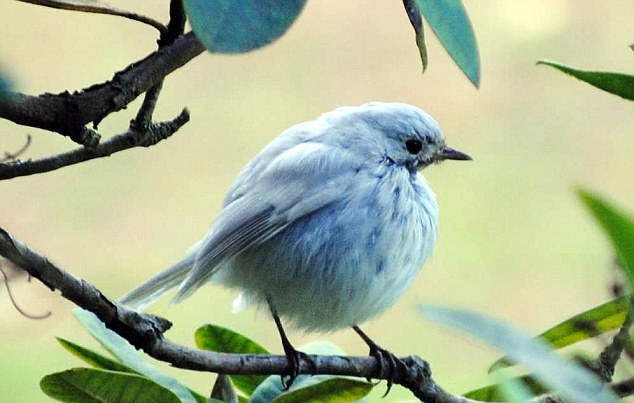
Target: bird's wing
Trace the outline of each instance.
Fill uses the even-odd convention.
[[[297,219],[313,212],[345,197],[346,190],[351,184],[358,165],[351,154],[345,150],[316,143],[301,143],[281,153],[257,172],[248,172],[249,183],[240,184],[235,198],[226,205],[212,225],[210,230],[198,247],[194,264],[186,279],[181,285],[173,302],[177,302],[188,296],[211,277],[222,262],[253,246],[269,240]]]

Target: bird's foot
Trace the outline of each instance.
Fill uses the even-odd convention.
[[[309,355],[295,349],[288,338],[285,332],[278,314],[270,300],[267,300],[273,318],[277,327],[285,354],[288,360],[288,374],[281,376],[281,380],[284,390],[288,390],[292,385],[296,378],[299,376],[302,362],[306,363],[313,368],[312,373],[316,372],[316,365]]]
[[[399,366],[403,367],[404,363],[393,353],[381,347],[371,339],[357,326],[353,326],[353,328],[361,337],[365,341],[369,348],[369,355],[376,358],[380,369],[380,377],[387,380],[387,389],[383,396],[386,397],[389,393],[394,383],[394,377],[396,376]],[[372,381],[369,377],[367,380]]]
[[[299,376],[302,362],[304,362],[314,368],[315,364],[311,357],[307,354],[303,352],[296,350],[292,345],[288,344],[289,345],[284,345],[284,351],[289,363],[289,374],[281,376],[282,384],[285,390],[289,390],[296,378]]]

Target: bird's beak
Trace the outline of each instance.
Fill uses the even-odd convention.
[[[467,154],[451,148],[446,145],[439,150],[435,156],[438,161],[447,160],[472,160],[472,158]]]

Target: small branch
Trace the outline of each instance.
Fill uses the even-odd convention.
[[[616,365],[618,362],[625,347],[631,340],[629,333],[632,326],[632,305],[630,300],[630,306],[625,320],[618,332],[614,337],[611,343],[607,346],[606,346],[592,366],[592,368],[603,381],[607,383],[611,382],[614,374]]]
[[[290,366],[286,356],[229,354],[202,351],[178,345],[164,338],[162,334],[171,327],[171,323],[165,319],[153,315],[138,313],[109,300],[95,287],[59,268],[0,228],[0,254],[35,277],[52,290],[60,290],[63,297],[71,301],[80,307],[92,312],[108,327],[136,347],[156,359],[167,362],[179,368],[227,374],[257,374],[262,375],[287,374]],[[447,393],[433,381],[428,364],[418,357],[406,357],[401,359],[403,363],[391,376],[395,384],[403,385],[423,401],[431,403],[470,403],[474,401]],[[353,357],[312,355],[312,363],[301,362],[299,372],[303,374],[326,374],[381,379],[381,367],[373,357]]]
[[[162,79],[161,81],[149,89],[146,93],[142,104],[133,122],[137,127],[142,128],[148,127],[151,123],[153,114],[163,85]]]
[[[159,47],[163,47],[174,42],[184,31],[186,20],[186,14],[184,9],[182,0],[170,0],[170,19],[165,34],[161,35],[158,43]]]
[[[0,164],[6,162],[15,160],[28,149],[31,144],[32,138],[30,134],[27,134],[27,138],[25,144],[17,151],[11,153],[7,152],[5,152],[5,156],[2,158],[0,158]]]
[[[174,120],[166,122],[151,123],[144,127],[140,127],[132,121],[129,129],[125,133],[115,136],[93,148],[80,148],[54,156],[43,158],[38,160],[18,161],[0,164],[0,180],[52,171],[67,166],[98,158],[105,157],[124,150],[140,146],[149,147],[171,136],[189,121],[189,112],[185,108]]]
[[[104,4],[100,4],[93,0],[93,4],[87,4],[87,2],[48,0],[17,0],[23,2],[43,6],[52,8],[91,13],[103,14],[117,16],[143,23],[157,29],[162,35],[166,31],[166,27],[158,21],[148,17],[123,10],[119,10]]]
[[[162,48],[114,75],[110,81],[90,87],[79,92],[54,94],[45,94],[33,96],[15,92],[8,92],[0,100],[0,117],[21,125],[40,128],[65,135],[82,145],[95,146],[99,139],[95,137],[95,132],[84,126],[92,122],[96,127],[101,120],[109,114],[125,108],[129,103],[161,81],[168,75],[185,64],[205,50],[192,32],[179,37],[173,44]]]
[[[165,31],[161,33],[161,37],[158,41],[159,48],[163,48],[172,44],[184,32],[186,17],[182,2],[181,0],[172,0],[170,4],[170,20]],[[163,80],[160,80],[146,92],[143,102],[135,118],[135,123],[140,127],[147,127],[152,120],[152,116],[160,94],[163,84]]]
[[[630,378],[625,380],[615,383],[611,385],[612,390],[620,397],[625,397],[629,396],[634,395],[634,378]]]

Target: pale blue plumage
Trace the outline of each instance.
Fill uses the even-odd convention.
[[[134,306],[145,306],[170,288],[180,285],[175,301],[181,300],[210,280],[243,291],[241,302],[247,304],[271,304],[281,317],[303,330],[328,331],[359,324],[389,308],[411,283],[427,258],[431,255],[437,236],[438,207],[434,195],[417,170],[442,159],[469,159],[466,155],[446,147],[437,123],[423,111],[411,105],[396,103],[372,103],[356,107],[339,108],[315,120],[297,125],[285,131],[262,150],[241,172],[229,191],[222,209],[206,235],[183,260],[129,293],[121,301]]]

